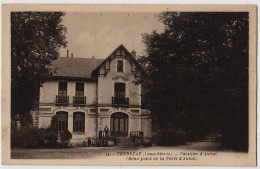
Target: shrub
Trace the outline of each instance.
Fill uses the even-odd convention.
[[[52,118],[50,126],[50,129],[51,127],[53,131],[54,130],[58,131],[58,119],[57,115],[54,115]]]
[[[34,148],[42,146],[44,146],[44,135],[41,134],[43,129],[39,129],[35,127],[30,127],[27,126],[15,132],[14,130],[11,134],[11,146],[14,147],[30,148]]]
[[[11,145],[12,149],[14,147],[20,147],[20,143],[21,143],[19,136],[19,132],[15,131],[12,131],[11,134]]]
[[[180,129],[174,129],[168,128],[170,129],[162,129],[158,130],[156,136],[154,136],[153,140],[156,144],[157,145],[166,146],[170,146],[175,145],[184,144],[186,140],[186,134]]]
[[[144,138],[143,141],[143,145],[146,146],[152,146],[152,142],[151,138]]]
[[[27,146],[25,147],[32,148],[36,148],[38,146],[39,134],[39,128],[33,127],[29,127],[26,134],[25,140],[27,141]]]
[[[28,127],[33,125],[33,121],[32,117],[28,112],[21,120],[22,126]]]
[[[63,147],[68,147],[69,144],[72,137],[72,135],[68,130],[59,132],[58,134],[58,130],[57,126],[58,122],[56,115],[52,119],[50,127],[46,129],[42,128],[39,129],[39,128],[27,125],[24,125],[21,129],[17,130],[16,131],[15,121],[12,121],[11,136],[11,147],[32,148],[55,147],[59,146],[57,143],[58,138],[60,137],[61,145]]]
[[[38,147],[41,148],[45,147],[46,143],[46,129],[42,128],[41,127],[38,131],[38,138],[37,136],[38,143]]]
[[[72,135],[70,131],[66,130],[62,131],[61,131],[59,135],[62,146],[67,147],[68,147],[69,144],[72,137]]]
[[[45,137],[47,142],[47,146],[52,147],[57,146],[58,135],[58,131],[50,127],[46,129],[46,135]]]
[[[88,141],[83,141],[82,144],[83,147],[86,147],[88,145],[87,142]]]

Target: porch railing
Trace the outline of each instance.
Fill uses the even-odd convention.
[[[129,104],[129,98],[128,97],[126,98],[112,97],[112,105],[117,106],[128,106]]]
[[[143,139],[143,132],[141,131],[131,131],[130,134],[130,138],[133,139]]]
[[[116,136],[115,132],[111,131],[99,131],[99,139],[104,139],[109,140],[109,139],[113,140],[117,137]]]
[[[86,105],[86,96],[84,97],[73,97],[73,105]]]
[[[68,104],[69,102],[69,96],[57,96],[56,94],[56,104]]]

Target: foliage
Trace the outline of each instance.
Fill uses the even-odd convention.
[[[62,131],[59,134],[58,131],[53,128],[50,127],[46,129],[42,128],[40,128],[29,126],[31,127],[24,127],[20,129],[11,131],[11,145],[13,149],[13,147],[26,148],[46,148],[44,147],[51,148],[64,147],[68,147],[69,144],[72,137],[72,135],[68,130]],[[58,138],[60,138],[61,144],[58,144]]]
[[[47,144],[49,147],[53,147],[57,146],[58,135],[58,131],[54,129],[49,127],[49,128],[46,129],[46,138]]]
[[[51,128],[54,130],[58,131],[58,119],[57,115],[54,115],[52,118],[51,122],[50,127]]]
[[[52,118],[51,122],[50,127],[46,129],[46,136],[47,144],[51,147],[57,146],[58,134],[58,120],[57,115],[54,115]]]
[[[184,144],[186,140],[187,141],[185,132],[184,132],[179,129],[171,129],[167,128],[169,129],[159,129],[157,132],[157,133],[153,139],[156,145],[170,146]]]
[[[191,13],[169,12],[163,12],[160,16],[160,20],[164,23],[165,27],[164,32],[160,33],[153,31],[153,33],[143,35],[143,41],[146,47],[146,56],[139,58],[139,62],[141,63],[148,73],[148,78],[141,82],[146,90],[143,94],[148,108],[152,110],[154,118],[153,122],[155,127],[164,129],[171,127],[179,127],[186,131],[188,139],[194,140],[204,137],[211,132],[219,132],[223,135],[224,145],[229,148],[232,144],[234,149],[241,147],[246,151],[248,144],[248,13],[243,12],[229,13],[212,13],[202,12]],[[229,134],[235,130],[240,132],[234,132]]]
[[[45,134],[42,134],[45,132],[44,129],[40,129],[35,127],[23,127],[23,128],[16,131],[11,132],[11,143],[12,147],[32,148],[36,148],[43,147],[45,143],[44,141],[45,139]]]
[[[57,127],[58,125],[57,116],[53,116],[50,127],[46,128],[41,128],[30,126],[23,125],[23,127],[19,129],[17,129],[13,127],[11,133],[11,145],[12,147],[31,148],[41,148],[46,147],[51,148],[64,147],[68,147],[69,144],[72,137],[72,136],[71,132],[67,130],[59,132]],[[61,144],[58,144],[58,140],[60,137]],[[13,121],[12,119],[12,123],[15,123],[14,119]],[[15,124],[11,125],[15,126]]]
[[[32,116],[28,113],[26,114],[25,115],[21,120],[22,125],[25,126],[29,127],[29,126],[33,125],[33,120]]]
[[[72,135],[70,131],[66,130],[60,132],[59,136],[62,146],[67,147],[68,147],[69,144],[72,137]]]
[[[38,138],[37,136],[38,142],[38,147],[39,147],[43,148],[46,144],[46,129],[42,128],[39,128],[38,131]]]
[[[40,86],[50,78],[51,74],[45,65],[50,65],[52,61],[58,58],[59,54],[59,47],[66,47],[67,43],[65,39],[66,28],[61,23],[64,13],[60,12],[12,12],[11,15],[11,100],[11,111],[12,119],[17,114],[21,114],[21,117],[29,113],[30,109],[34,108],[37,104],[38,100]]]

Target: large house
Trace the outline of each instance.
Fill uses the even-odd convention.
[[[134,53],[129,53],[123,45],[119,45],[106,59],[84,58],[75,58],[67,53],[67,57],[60,57],[52,63],[50,67],[54,72],[52,80],[43,84],[40,90],[39,105],[39,110],[31,112],[33,118],[33,122],[35,126],[46,128],[50,125],[53,116],[57,114],[58,120],[58,130],[69,130],[72,134],[72,143],[80,143],[87,140],[94,139],[100,139],[105,128],[108,128],[110,135],[114,135],[118,138],[129,138],[133,135],[140,135],[145,138],[151,138],[151,122],[150,111],[142,108],[141,101],[141,84],[135,83],[141,75],[145,73],[135,59]]]

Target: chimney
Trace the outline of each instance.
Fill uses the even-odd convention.
[[[136,51],[133,49],[131,53],[131,54],[135,59],[136,57]]]
[[[69,50],[67,50],[67,57],[69,57]]]
[[[71,53],[71,58],[73,58],[73,53]]]

